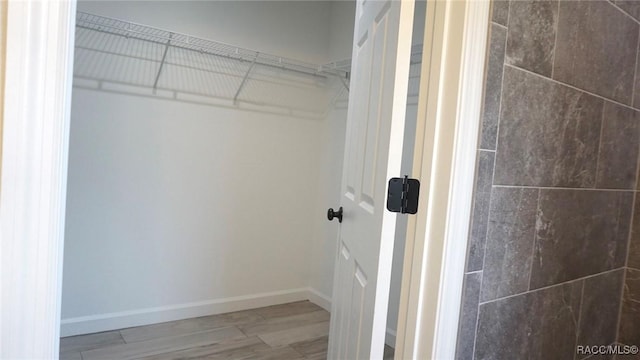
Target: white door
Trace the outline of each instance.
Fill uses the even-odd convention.
[[[352,62],[352,77],[350,89],[346,143],[340,204],[343,208],[343,219],[339,237],[334,282],[328,359],[381,359],[384,347],[396,214],[386,210],[387,179],[400,176],[406,104],[414,1],[393,1],[357,0]]]

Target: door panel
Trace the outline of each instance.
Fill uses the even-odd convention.
[[[386,328],[387,308],[396,215],[385,210],[387,178],[400,175],[400,169],[407,90],[413,16],[413,1],[359,1],[357,5],[352,67],[353,73],[350,92],[341,203],[344,209],[343,221],[341,225],[334,281],[329,351],[329,359],[369,359],[382,358]]]

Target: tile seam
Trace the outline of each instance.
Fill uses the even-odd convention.
[[[560,21],[560,7],[561,1],[558,1],[557,10],[557,19],[555,27],[554,38],[553,53],[553,57],[551,67],[551,73],[550,77],[554,79],[555,65],[556,55],[557,43],[558,33]]]
[[[534,289],[529,291],[523,292],[486,301],[479,303],[479,305],[484,305],[490,303],[508,299],[519,296],[549,289],[555,287],[561,286],[580,281],[607,274],[617,271],[626,269],[623,267],[617,268],[593,274],[578,278],[539,288]]]
[[[627,270],[626,266],[623,275],[622,284],[622,288],[620,292],[620,300],[618,306],[618,315],[616,321],[615,337],[614,341],[619,341],[620,328],[621,322],[622,312],[624,300],[624,291],[626,283],[627,271]]]
[[[640,20],[639,20],[634,17],[629,13],[625,10],[618,6],[615,2],[611,1],[608,1],[612,6],[625,15],[631,19],[635,23],[640,25]]]
[[[640,27],[639,25],[638,33],[638,37],[636,47],[636,55],[634,71],[633,81],[631,102],[632,106],[636,106],[640,104],[635,104],[635,93],[637,81],[638,71],[637,72],[638,64],[638,53],[640,50]]]
[[[118,330],[118,334],[122,340],[125,344],[129,344],[128,343],[122,334],[121,330],[122,329]]]
[[[600,117],[600,131],[599,135],[598,148],[596,158],[596,167],[594,177],[593,188],[597,190],[599,183],[599,177],[600,157],[602,153],[602,146],[603,138],[605,123],[605,108],[607,104],[603,103],[601,112]]]
[[[560,81],[531,71],[517,66],[505,63],[505,65],[513,69],[521,71],[552,82],[581,92],[585,94],[590,95],[595,97],[618,105],[635,111],[640,111],[640,110],[633,107],[633,106],[622,103],[616,100],[611,99],[597,94]]]
[[[537,189],[537,194],[536,209],[534,217],[534,227],[532,243],[532,247],[530,261],[530,266],[528,279],[527,286],[527,291],[531,291],[531,281],[533,272],[535,253],[536,253],[537,237],[537,230],[538,214],[540,210],[541,196],[541,189]]]
[[[579,310],[578,316],[578,320],[576,329],[576,333],[574,346],[574,360],[576,360],[578,355],[576,350],[575,352],[576,347],[577,349],[578,342],[580,335],[580,330],[582,314],[582,308],[584,300],[585,281],[582,281],[580,300]]]
[[[546,186],[524,185],[513,185],[493,184],[492,186],[496,188],[519,188],[517,189],[524,188],[546,190],[560,190],[583,191],[591,191],[614,192],[622,192],[635,193],[640,191],[640,190],[626,189],[609,189],[601,188],[603,189],[597,188],[582,188],[560,187]]]
[[[507,29],[507,26],[496,22],[494,21],[489,22],[493,25],[494,25],[498,26],[504,29]]]

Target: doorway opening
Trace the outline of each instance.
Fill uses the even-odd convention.
[[[312,337],[298,339],[311,345],[329,334],[326,311],[331,309],[334,264],[338,250],[339,224],[326,221],[326,209],[339,203],[348,105],[350,65],[356,3],[339,1],[299,2],[121,2],[79,1],[78,6],[67,203],[61,336],[61,356],[100,355],[103,345],[126,348],[129,343],[146,341],[163,348],[167,339],[196,335],[203,329],[184,319],[255,309],[264,329],[276,322],[299,321],[312,328]],[[425,2],[416,2],[401,176],[411,171],[424,26]],[[407,214],[398,217],[385,343],[394,348]],[[173,321],[169,327],[196,327],[156,339],[123,335],[122,329],[143,326],[146,332]],[[270,320],[264,307],[281,314]],[[252,331],[239,329],[245,337]]]

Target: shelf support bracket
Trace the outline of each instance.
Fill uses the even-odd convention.
[[[174,33],[170,33],[169,40],[167,40],[164,51],[163,55],[154,83],[153,88],[155,93],[162,70],[165,63],[166,58],[173,34]]]
[[[256,53],[256,55],[244,76],[234,96],[233,100],[233,104],[236,105],[237,103],[237,99],[247,80],[253,68],[254,67],[260,53]]]
[[[346,89],[349,93],[350,90],[349,85],[345,79],[346,78],[340,77],[339,78],[342,84]]]

